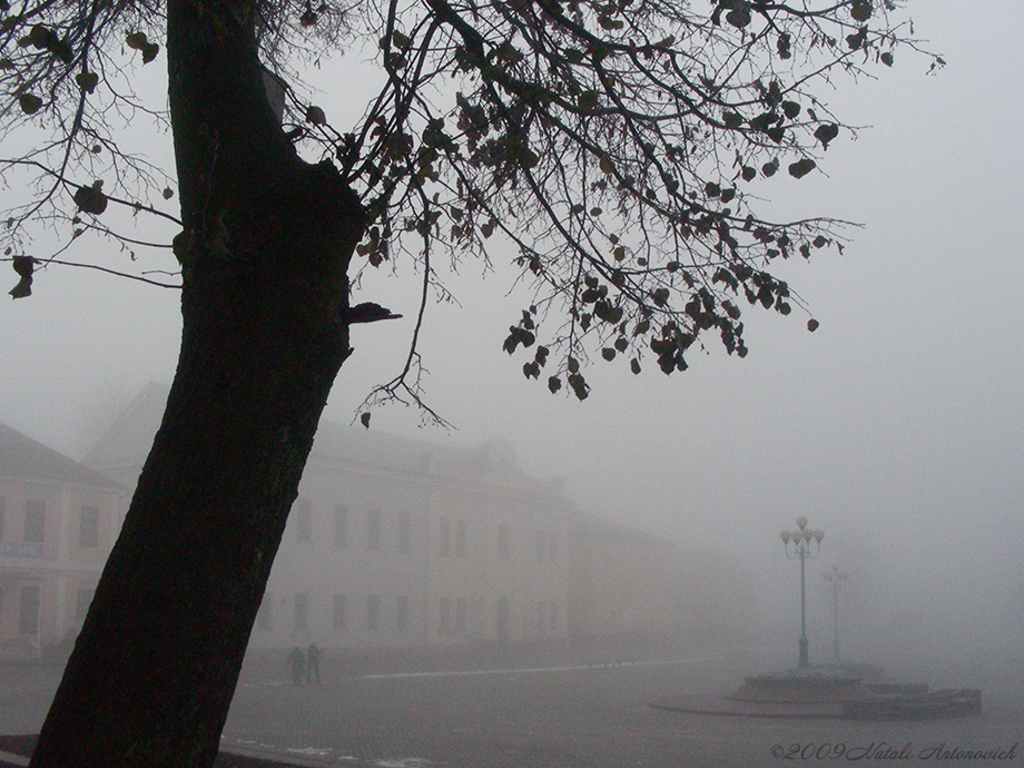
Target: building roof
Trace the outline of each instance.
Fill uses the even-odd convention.
[[[5,477],[45,482],[70,483],[106,489],[114,489],[118,487],[115,482],[4,424],[0,424],[0,477]]]
[[[323,420],[319,425],[310,457],[310,463],[325,464],[337,462],[374,467],[406,474],[431,475],[494,485],[514,485],[524,488],[538,481],[527,477],[520,467],[513,447],[505,439],[494,439],[470,448],[443,445],[424,440]]]
[[[404,474],[429,475],[494,486],[561,495],[563,490],[558,483],[527,477],[519,465],[514,449],[505,439],[494,439],[470,448],[454,447],[326,420],[320,422],[307,467],[331,468],[340,464],[357,465]],[[107,432],[85,457],[84,463],[100,471],[115,474],[129,467],[139,470],[148,454],[161,421],[169,391],[166,386],[150,382],[117,418]]]
[[[84,464],[102,471],[107,471],[128,466],[141,468],[150,451],[164,412],[169,391],[167,387],[151,382],[145,386],[117,417],[100,439],[88,452],[83,460]]]

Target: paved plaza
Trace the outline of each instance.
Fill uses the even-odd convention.
[[[224,733],[224,750],[315,766],[398,768],[624,768],[631,766],[717,768],[828,764],[988,766],[1024,763],[1022,748],[1011,749],[1023,735],[1019,669],[1014,668],[987,680],[962,680],[960,684],[989,684],[982,717],[926,723],[729,718],[664,711],[649,707],[651,701],[687,692],[721,692],[736,687],[742,675],[780,664],[780,656],[763,651],[695,651],[606,661],[549,654],[539,657],[449,659],[445,663],[406,660],[398,666],[368,663],[353,666],[327,654],[320,683],[296,688],[289,680],[284,657],[266,656],[247,661]],[[37,732],[60,673],[56,667],[0,668],[0,730],[5,733]]]

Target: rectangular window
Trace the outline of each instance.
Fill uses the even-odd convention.
[[[336,505],[334,513],[334,546],[337,548],[344,548],[348,546],[348,519],[349,515],[348,508],[343,505]]]
[[[445,635],[451,633],[451,607],[449,599],[443,598],[439,604],[439,633]]]
[[[255,626],[258,631],[268,631],[272,629],[273,619],[273,608],[274,596],[272,592],[267,591],[264,594],[256,619],[256,624]]]
[[[498,555],[498,559],[502,561],[506,561],[510,559],[511,555],[511,550],[510,531],[508,525],[503,524],[498,526],[498,540],[497,545]]]
[[[398,526],[398,551],[404,553],[409,553],[411,546],[411,515],[406,512],[399,513]]]
[[[466,628],[466,598],[457,598],[455,605],[455,632],[465,632]]]
[[[467,532],[467,525],[465,521],[459,520],[456,524],[456,557],[466,559],[468,551]]]
[[[439,518],[439,556],[446,559],[450,554],[450,525],[448,519],[444,518]]]
[[[294,629],[298,631],[306,631],[309,627],[309,593],[304,592],[295,593],[294,612]]]
[[[25,506],[24,541],[27,543],[40,543],[44,541],[45,529],[45,503],[40,500],[26,500]]]
[[[367,513],[367,543],[366,547],[368,551],[379,551],[381,544],[381,512],[378,510],[369,510]]]
[[[296,522],[296,542],[310,542],[312,539],[312,506],[309,498],[299,497],[295,504],[294,511]]]
[[[20,593],[19,630],[20,635],[34,635],[38,634],[39,625],[40,591],[38,586],[23,586]]]
[[[404,632],[408,630],[409,622],[409,601],[407,596],[396,596],[396,630],[399,632]]]
[[[82,506],[80,512],[79,539],[79,546],[83,548],[97,548],[99,541],[99,508],[88,506]]]
[[[332,625],[335,630],[344,630],[346,627],[346,596],[343,594],[334,594],[332,606]]]
[[[372,594],[367,597],[366,609],[366,627],[368,631],[373,632],[379,631],[380,599],[380,595]]]

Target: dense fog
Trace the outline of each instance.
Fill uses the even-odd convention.
[[[465,262],[447,277],[455,302],[429,306],[422,340],[426,401],[456,428],[423,427],[414,407],[374,410],[370,429],[466,448],[493,438],[509,439],[525,472],[534,478],[562,478],[576,507],[691,548],[707,550],[738,575],[754,599],[759,642],[795,656],[799,622],[799,562],[787,558],[779,533],[803,515],[826,533],[815,558],[807,561],[808,632],[813,660],[826,661],[832,653],[834,602],[823,573],[837,567],[846,574],[838,598],[842,656],[939,683],[985,687],[1002,701],[1012,701],[1024,671],[1024,399],[1021,395],[1024,312],[1019,214],[1024,194],[1024,67],[1016,54],[1024,28],[1024,7],[1010,0],[967,6],[946,1],[913,4],[916,29],[950,64],[934,75],[909,54],[880,80],[837,84],[833,105],[845,120],[865,127],[856,141],[837,140],[821,164],[825,173],[765,189],[780,216],[824,214],[863,224],[843,255],[823,254],[781,269],[822,327],[810,334],[800,311],[788,318],[746,311],[749,357],[736,360],[715,347],[692,357],[689,371],[666,378],[651,364],[639,378],[595,355],[587,376],[594,390],[584,403],[523,378],[520,359],[502,353],[501,341],[531,296],[497,257],[492,268]],[[78,459],[146,383],[172,381],[180,329],[176,293],[81,270],[50,268],[38,274],[31,299],[0,302],[0,421]],[[354,351],[335,384],[325,418],[348,425],[371,385],[395,375],[407,352],[418,289],[415,270],[399,263],[394,274],[364,274],[355,299],[379,302],[405,315],[405,319],[353,329]],[[330,90],[322,102],[329,112],[344,109]],[[359,67],[355,55],[334,64]]]

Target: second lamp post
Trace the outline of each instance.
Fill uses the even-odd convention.
[[[847,580],[848,576],[845,572],[840,571],[837,565],[833,565],[831,571],[827,571],[823,573],[824,580],[833,593],[833,662],[840,662],[840,647],[838,617],[838,598],[841,585]]]
[[[799,530],[793,531],[781,531],[780,536],[784,543],[787,557],[800,559],[801,632],[799,643],[799,668],[809,668],[808,645],[806,630],[806,601],[805,562],[807,558],[816,556],[825,534],[821,529],[807,529],[807,518],[801,515],[796,521]],[[791,555],[789,547],[791,543],[795,546]],[[812,554],[811,546],[813,541],[815,546]]]

